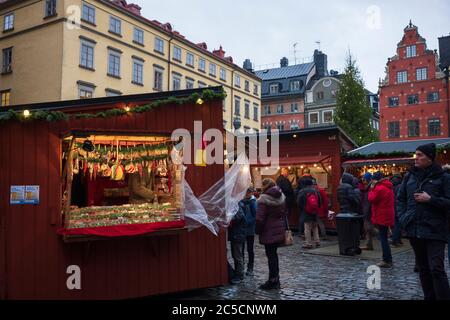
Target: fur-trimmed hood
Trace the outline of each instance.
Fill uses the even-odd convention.
[[[257,202],[257,204],[264,204],[268,206],[276,207],[284,204],[286,198],[279,187],[275,186],[268,190],[260,196],[260,197]]]

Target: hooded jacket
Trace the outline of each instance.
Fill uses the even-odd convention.
[[[387,179],[383,179],[376,183],[374,187],[369,190],[368,199],[371,204],[372,216],[372,224],[382,226],[393,227],[395,223],[394,198],[394,189],[392,183]]]
[[[287,211],[286,202],[286,198],[279,187],[276,186],[269,189],[261,195],[257,202],[256,225],[256,232],[259,236],[260,243],[264,245],[275,244],[284,242],[285,238],[285,231],[287,230],[286,209]]]
[[[435,240],[447,242],[448,238],[448,212],[450,209],[450,175],[444,172],[438,164],[434,164],[429,168],[424,170],[414,167],[410,169],[400,188],[398,196],[398,212],[399,220],[406,233],[407,238],[413,238]],[[414,193],[418,191],[423,191],[427,193],[431,196],[431,200],[427,203],[419,203],[415,201]]]
[[[359,213],[360,211],[361,198],[360,193],[356,191],[353,185],[353,176],[345,172],[342,177],[341,183],[338,188],[337,192],[338,200],[340,207],[340,213]]]

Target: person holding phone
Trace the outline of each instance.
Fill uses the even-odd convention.
[[[409,238],[415,254],[425,300],[450,300],[450,289],[444,263],[445,255],[445,247],[448,240],[448,211],[450,207],[450,175],[444,172],[441,166],[435,162],[436,154],[436,144],[427,144],[418,147],[416,151],[415,166],[409,170],[399,190],[397,206],[398,206],[399,222]]]

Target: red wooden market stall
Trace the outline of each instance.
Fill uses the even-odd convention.
[[[180,177],[166,159],[170,144],[168,140],[173,130],[183,127],[193,133],[194,120],[202,121],[203,129],[213,128],[222,129],[222,114],[223,96],[221,87],[204,91],[194,90],[59,102],[13,107],[17,112],[10,112],[5,116],[12,119],[0,123],[0,299],[127,299],[222,285],[227,282],[226,235],[222,229],[218,238],[205,228],[187,232],[176,193]],[[224,176],[224,165],[211,165],[204,167],[187,165],[186,179],[197,196],[201,194]],[[153,203],[137,205],[126,202],[135,190],[125,185],[132,175],[142,179],[143,167],[149,174],[153,171]],[[67,283],[71,266],[79,266],[81,273],[81,289],[69,290]],[[72,115],[69,120],[50,121],[64,117],[68,114]],[[91,229],[104,231],[97,233],[82,232]],[[107,159],[102,167],[99,159]],[[109,237],[97,237],[103,232]],[[119,234],[136,236],[115,237]],[[143,208],[149,211],[142,215]]]
[[[355,148],[356,144],[337,126],[330,126],[328,127],[310,128],[284,132],[279,132],[279,152],[280,162],[275,174],[271,172],[270,168],[263,165],[252,165],[252,172],[253,180],[256,188],[261,188],[260,184],[264,178],[270,177],[275,180],[279,177],[282,168],[287,168],[290,173],[289,178],[295,191],[297,184],[297,180],[306,174],[312,175],[316,180],[319,186],[325,189],[329,196],[332,211],[338,212],[339,207],[337,199],[337,189],[340,183],[342,172],[342,159],[341,155]],[[297,229],[299,221],[299,209],[295,206],[290,209],[289,223],[293,229]],[[325,223],[326,227],[333,230],[336,228],[334,220],[327,220]]]

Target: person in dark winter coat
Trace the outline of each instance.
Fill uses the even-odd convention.
[[[392,255],[388,240],[388,234],[389,228],[394,226],[395,215],[394,208],[394,192],[392,183],[386,178],[386,180],[381,172],[376,172],[373,176],[373,180],[368,195],[368,199],[371,204],[372,216],[372,223],[379,231],[379,236],[383,253],[383,261],[378,264],[379,267],[386,268],[392,267]]]
[[[418,147],[416,151],[415,166],[409,170],[401,186],[398,197],[398,208],[399,220],[414,250],[419,271],[422,288],[426,300],[450,300],[450,289],[444,263],[445,257],[445,246],[448,239],[448,212],[450,208],[450,176],[435,162],[436,154],[436,144],[428,144]]]
[[[272,179],[265,179],[262,183],[262,188],[263,192],[257,202],[256,227],[256,234],[258,234],[260,243],[265,246],[265,251],[268,259],[269,271],[269,280],[264,284],[260,286],[260,289],[267,290],[276,289],[280,289],[279,268],[279,263],[277,249],[285,240],[285,235],[287,228],[287,219],[286,198],[281,190]]]
[[[375,232],[374,227],[371,220],[372,215],[371,210],[371,205],[368,199],[368,195],[369,193],[372,180],[372,174],[369,172],[363,175],[362,183],[362,187],[360,188],[361,194],[361,206],[362,212],[364,219],[364,227],[365,237],[367,241],[366,245],[360,249],[365,250],[372,251],[374,250],[373,245],[373,239]]]
[[[286,203],[288,207],[288,212],[290,209],[294,204],[294,191],[291,183],[289,179],[288,178],[289,174],[289,170],[286,168],[282,168],[281,170],[281,174],[278,178],[276,182],[277,186],[279,186],[281,189],[286,198]]]
[[[303,248],[308,249],[314,248],[313,241],[318,248],[320,245],[320,241],[317,221],[322,205],[320,193],[313,185],[313,180],[308,180],[303,183],[305,183],[304,188],[299,192],[297,201],[300,212],[300,215],[304,215],[305,223],[305,236],[306,242],[303,246]],[[307,212],[306,208],[307,206],[307,200],[309,195],[316,195],[318,202],[318,208],[317,212]],[[314,235],[314,239],[312,241],[311,233]]]
[[[403,245],[403,243],[401,239],[401,227],[400,223],[398,219],[397,203],[397,199],[398,193],[400,189],[402,181],[402,176],[399,174],[394,174],[390,181],[393,184],[395,197],[395,207],[394,205],[395,213],[395,224],[392,236],[392,240],[391,245],[395,247],[398,247]]]
[[[448,245],[448,260],[450,265],[450,211],[448,212],[449,214],[449,228]],[[450,166],[449,164],[445,164],[447,165],[443,166],[443,170],[448,174],[450,174]]]
[[[256,223],[256,198],[253,196],[254,190],[252,187],[248,189],[244,199],[240,203],[244,209],[246,220],[246,240],[244,244],[247,248],[248,258],[247,271],[246,276],[253,276],[254,262],[254,243]],[[245,251],[244,253],[244,261],[245,259]]]
[[[306,187],[306,185],[310,185],[309,182],[313,180],[313,185],[315,180],[313,177],[310,173],[309,169],[305,169],[304,174],[303,176],[299,178],[298,182],[298,186],[296,192],[296,197],[298,200],[298,196],[300,192],[300,191]],[[299,220],[299,224],[298,228],[299,234],[300,237],[304,236],[304,232],[305,216],[304,214],[300,213]]]
[[[234,216],[228,229],[228,240],[230,241],[232,257],[234,261],[234,267],[235,275],[231,282],[233,284],[237,284],[241,282],[244,278],[244,246],[246,239],[246,234],[247,228],[245,209],[246,211],[245,205],[241,202],[239,204],[239,208],[235,216]]]
[[[360,211],[360,207],[361,201],[360,194],[356,192],[353,183],[353,176],[348,173],[344,173],[341,180],[341,183],[338,188],[337,192],[338,200],[340,208],[340,213],[351,213],[358,214]]]

